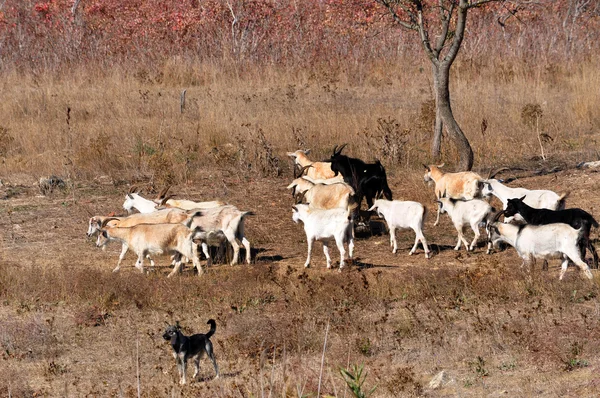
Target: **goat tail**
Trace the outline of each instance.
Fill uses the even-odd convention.
[[[208,323],[211,327],[208,333],[205,334],[206,338],[209,338],[215,333],[216,329],[216,321],[213,319],[209,319],[207,323],[207,325]]]
[[[420,226],[421,231],[422,231],[427,217],[428,211],[427,207],[425,206],[423,206],[423,211],[421,219]]]
[[[557,203],[557,207],[556,210],[564,210],[566,207],[566,198],[570,195],[570,191],[565,191],[565,192],[561,194]]]

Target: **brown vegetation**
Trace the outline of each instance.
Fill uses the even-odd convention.
[[[332,18],[310,12],[305,33],[309,44],[294,54],[296,36],[287,47],[277,47],[292,30],[285,23],[266,35],[264,47],[230,42],[230,11],[218,2],[216,17],[205,26],[220,32],[203,42],[207,54],[188,50],[197,40],[194,31],[167,33],[159,22],[151,25],[158,40],[121,40],[131,25],[114,23],[114,31],[101,29],[109,18],[127,16],[116,1],[102,9],[98,2],[81,2],[88,24],[66,18],[46,19],[52,9],[72,2],[41,2],[32,15],[30,2],[8,2],[0,15],[0,40],[9,51],[3,52],[0,118],[0,396],[137,396],[138,384],[143,396],[315,396],[321,383],[321,394],[350,397],[339,369],[365,364],[365,391],[377,385],[374,396],[594,396],[599,387],[598,275],[591,284],[573,267],[559,283],[557,263],[551,262],[549,271],[521,269],[513,249],[487,256],[480,247],[473,253],[451,251],[456,233],[445,217],[436,229],[430,216],[424,230],[435,256],[406,256],[413,233],[399,233],[399,255],[391,255],[387,236],[360,236],[356,243],[357,260],[342,273],[327,269],[319,247],[310,270],[302,268],[307,243],[301,226],[291,223],[291,198],[285,188],[293,176],[286,151],[310,148],[313,161],[330,157],[333,146],[348,142],[345,152],[368,161],[379,157],[386,168],[394,198],[421,201],[433,212],[433,189],[424,185],[421,163],[428,163],[434,117],[429,65],[408,41],[354,26],[343,41],[333,41],[345,19],[329,27]],[[451,84],[454,113],[475,151],[475,170],[485,176],[491,167],[511,166],[523,169],[508,176],[528,175],[511,184],[571,192],[567,203],[598,215],[600,174],[572,168],[578,161],[598,159],[600,71],[594,51],[598,29],[571,30],[568,23],[564,35],[528,59],[538,45],[530,29],[498,29],[485,44],[475,34],[465,40],[465,50],[455,63]],[[111,274],[120,248],[116,244],[103,253],[84,237],[90,215],[120,213],[125,193],[133,182],[155,192],[170,183],[178,197],[199,200],[220,199],[257,214],[247,221],[246,232],[255,249],[253,265],[216,265],[199,279],[188,269],[181,277],[166,279],[168,258],[157,258],[157,269],[141,276],[129,254],[120,274]],[[169,346],[161,337],[165,321],[180,321],[186,333],[206,332],[209,317],[218,320],[213,342],[223,378],[214,381],[211,367],[202,361],[199,381],[180,389]],[[451,381],[438,390],[429,389],[429,380],[443,369]],[[539,22],[537,32],[551,38],[560,25]],[[492,14],[472,20],[474,31],[491,24]],[[459,158],[451,149],[442,155],[450,172]],[[564,171],[532,177],[531,170],[551,170],[557,166]],[[141,13],[164,9],[146,1]],[[7,28],[22,22],[22,37]],[[38,186],[41,177],[57,184]],[[323,370],[320,362],[328,329]]]

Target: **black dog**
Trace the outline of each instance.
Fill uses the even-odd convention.
[[[217,379],[219,376],[219,370],[213,352],[213,346],[210,340],[209,340],[216,330],[216,324],[215,320],[211,319],[206,323],[212,326],[207,334],[197,334],[190,336],[185,336],[182,332],[178,322],[174,325],[168,325],[163,336],[164,340],[169,340],[174,351],[173,355],[176,360],[177,366],[181,377],[180,384],[186,384],[186,368],[188,359],[193,357],[195,367],[194,378],[198,375],[199,369],[199,361],[205,352],[212,361],[216,374]]]

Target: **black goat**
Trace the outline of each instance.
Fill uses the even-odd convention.
[[[346,156],[341,153],[346,144],[339,147],[337,146],[333,149],[333,153],[330,160],[331,164],[331,168],[335,175],[342,174],[346,183],[352,186],[356,193],[357,201],[359,210],[364,196],[367,200],[368,208],[372,208],[373,200],[383,195],[389,200],[392,200],[392,193],[388,185],[385,169],[378,160],[374,163],[366,163],[359,159]]]
[[[580,246],[582,258],[584,258],[586,246],[593,256],[594,267],[597,268],[599,259],[595,248],[590,240],[590,231],[592,226],[598,229],[599,225],[592,215],[581,209],[577,208],[558,210],[541,209],[533,208],[523,202],[524,197],[518,198],[508,199],[506,208],[503,212],[505,217],[511,217],[519,213],[528,224],[537,225],[543,225],[555,223],[564,223],[569,225],[575,229],[583,229],[582,241]]]

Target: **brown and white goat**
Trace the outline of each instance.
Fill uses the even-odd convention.
[[[439,169],[444,165],[424,165],[426,172],[423,179],[427,182],[434,181],[435,185],[435,195],[438,200],[443,197],[447,197],[453,199],[471,200],[481,196],[482,184],[483,179],[480,175],[474,172],[467,172],[445,173]],[[434,226],[438,225],[440,214],[440,208],[438,208],[436,220]]]
[[[105,245],[111,240],[119,241],[137,254],[138,258],[135,266],[143,272],[143,258],[148,255],[178,253],[186,257],[191,258],[200,276],[203,272],[198,257],[197,246],[194,240],[206,240],[208,235],[199,227],[192,230],[184,225],[180,224],[140,224],[129,227],[112,227],[107,224],[114,218],[107,218],[102,222],[96,245],[100,247]],[[178,270],[178,266],[168,275],[171,276]]]
[[[294,152],[287,152],[287,155],[293,159],[295,165],[301,167],[299,168],[304,168],[308,166],[313,166],[307,169],[307,176],[313,179],[327,179],[335,177],[335,173],[331,169],[331,162],[314,162],[310,160],[307,156],[310,152],[309,148],[308,150],[298,150]]]

